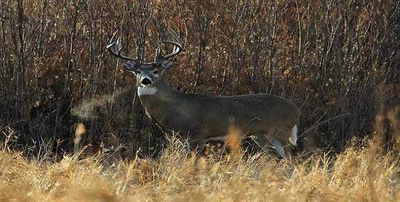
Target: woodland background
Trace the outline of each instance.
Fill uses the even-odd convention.
[[[166,137],[145,115],[133,88],[134,76],[125,72],[120,62],[104,51],[110,36],[116,29],[122,38],[125,52],[134,55],[137,49],[149,61],[153,60],[158,34],[157,25],[174,28],[183,40],[185,51],[178,56],[175,66],[169,71],[168,76],[173,86],[186,92],[215,95],[229,95],[266,92],[280,95],[292,100],[300,106],[302,112],[300,133],[305,132],[300,140],[304,150],[317,148],[327,151],[340,152],[353,137],[369,137],[375,134],[380,134],[386,148],[399,147],[400,115],[399,87],[400,45],[400,1],[314,0],[309,1],[293,0],[248,1],[234,0],[173,0],[169,1],[121,0],[114,1],[102,0],[1,0],[0,6],[0,129],[3,144],[20,151],[29,156],[67,154],[73,152],[76,123],[83,122],[87,129],[79,144],[90,152],[102,151],[118,153],[121,157],[132,157],[140,147],[140,155],[150,156],[162,149]]]

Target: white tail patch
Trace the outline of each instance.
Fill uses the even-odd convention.
[[[297,140],[298,128],[296,124],[292,129],[291,136],[289,137],[289,141],[292,145],[297,146]]]
[[[141,86],[139,86],[138,89],[138,96],[148,95],[152,95],[156,93],[159,90],[155,87]]]

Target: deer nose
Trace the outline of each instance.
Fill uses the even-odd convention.
[[[141,80],[141,84],[146,85],[150,85],[152,83],[150,79],[146,78],[145,78]]]

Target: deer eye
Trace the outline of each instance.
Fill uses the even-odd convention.
[[[137,74],[141,74],[141,71],[137,70],[134,72]]]
[[[154,73],[152,74],[156,74],[160,73],[156,70],[152,72]]]

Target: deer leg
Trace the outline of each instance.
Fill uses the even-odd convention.
[[[191,151],[195,150],[199,151],[196,153],[201,153],[203,150],[205,145],[205,141],[202,139],[191,139],[189,142],[190,149]]]
[[[268,153],[268,148],[269,140],[263,135],[258,135],[251,139],[258,145],[258,147],[262,149],[263,152]]]
[[[283,158],[285,158],[285,153],[284,148],[280,141],[276,139],[272,139],[271,143],[276,151],[278,155],[279,155]]]
[[[286,156],[285,153],[284,148],[280,141],[276,139],[271,139],[273,140],[268,139],[266,136],[260,135],[261,136],[256,136],[256,139],[253,139],[256,143],[263,151],[263,152],[267,153],[268,152],[268,148],[271,143],[272,145],[272,146],[275,150],[277,154],[283,158],[287,157]]]

